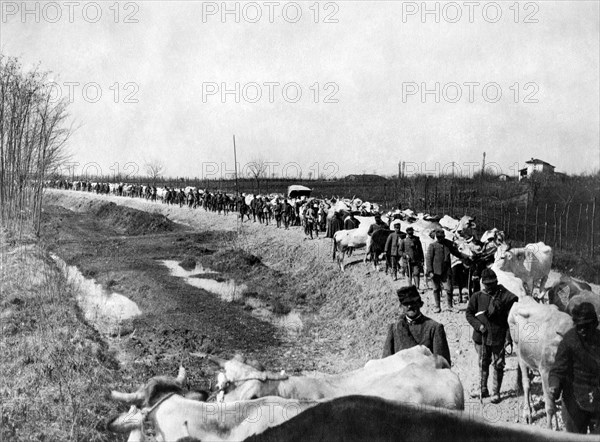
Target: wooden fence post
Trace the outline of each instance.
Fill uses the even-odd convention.
[[[559,214],[558,241],[558,246],[559,250],[562,250],[562,222],[563,216],[562,216],[565,210],[563,207],[563,209]]]
[[[589,239],[587,226],[589,226],[589,203],[586,203],[585,220],[584,225],[586,226],[585,233],[584,242],[589,245],[590,242]]]
[[[539,207],[540,206],[536,205],[535,220],[535,242],[537,243],[538,241],[539,225],[538,226],[539,212]]]
[[[590,257],[593,258],[595,253],[595,219],[596,207],[597,197],[594,197],[593,205],[592,209],[591,230],[590,252]]]
[[[575,234],[576,240],[576,247],[579,248],[580,252],[580,255],[582,255],[582,248],[580,248],[578,247],[580,243],[579,238],[579,233],[580,225],[582,210],[582,203],[580,203],[579,206],[579,211],[577,220],[576,231],[576,236]]]
[[[566,247],[569,248],[569,244],[570,246],[568,231],[569,233],[569,225],[570,205],[572,204],[568,203],[567,205],[565,221],[565,235]]]
[[[482,224],[483,222],[483,196],[481,196],[480,199],[480,217]]]
[[[556,248],[557,225],[556,214],[557,209],[557,205],[556,203],[554,204],[553,217],[554,226],[553,233],[553,247]]]
[[[525,208],[524,220],[523,227],[523,241],[526,245],[527,241],[527,231],[528,211],[528,201],[526,201]]]
[[[546,202],[545,206],[544,217],[544,237],[543,241],[545,244],[549,244],[547,242],[547,234],[548,220],[547,215],[548,209],[548,205]]]

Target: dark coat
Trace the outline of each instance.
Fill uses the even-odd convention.
[[[401,241],[400,234],[393,231],[387,238],[384,249],[385,253],[391,256],[399,256],[399,246]],[[378,229],[379,231],[384,229]]]
[[[423,315],[411,323],[407,319],[404,313],[396,324],[390,324],[383,350],[383,358],[396,353],[404,349],[410,348],[416,345],[424,345],[435,354],[442,356],[451,364],[449,347],[447,341],[443,325]]]
[[[565,334],[563,339],[559,344],[556,355],[555,362],[550,371],[549,378],[549,385],[551,389],[555,388],[563,392],[563,396],[569,396],[574,397],[580,409],[600,414],[600,330],[594,330],[595,336],[587,343],[582,340],[577,333],[574,327]]]
[[[369,236],[373,236],[371,235],[376,231],[380,229],[389,229],[389,227],[386,223],[381,220],[380,221],[370,225],[368,232],[367,232]]]
[[[330,229],[328,233],[327,237],[332,238],[337,231],[344,230],[343,221],[340,217],[337,217],[335,215],[331,221]]]
[[[344,228],[345,230],[349,230],[354,229],[359,227],[360,223],[361,222],[357,219],[355,218],[353,219],[349,218],[345,220],[344,224]]]
[[[288,217],[292,215],[293,211],[293,208],[286,200],[283,204],[282,209],[282,213],[286,216]]]
[[[400,248],[400,253],[407,255],[409,259],[411,264],[417,264],[421,265],[424,260],[424,255],[422,245],[420,239],[416,236],[407,236],[401,241]]]
[[[456,256],[461,257],[460,253],[456,249],[452,242],[446,239],[442,239],[440,242],[436,241],[430,244],[428,248],[426,260],[426,272],[432,272],[436,275],[446,276],[451,268],[451,260],[450,255],[453,254]]]
[[[473,341],[478,344],[483,344],[482,333],[478,330],[482,324],[487,328],[485,345],[491,346],[504,344],[507,332],[509,328],[508,323],[508,315],[514,302],[518,301],[518,297],[506,290],[502,285],[497,285],[494,296],[484,290],[475,293],[470,297],[466,312],[466,319],[473,328]],[[486,312],[482,315],[477,315],[478,312]]]

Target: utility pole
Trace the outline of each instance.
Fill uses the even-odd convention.
[[[237,157],[236,152],[235,135],[233,135],[233,139],[234,157],[234,161],[235,179],[236,193],[236,197],[239,196],[238,178],[237,171]]]
[[[483,154],[482,167],[481,176],[484,177],[485,171],[485,162],[486,154],[484,151]]]

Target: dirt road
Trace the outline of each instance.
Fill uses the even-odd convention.
[[[403,279],[398,282],[362,263],[363,253],[352,256],[345,274],[341,274],[332,261],[330,239],[308,240],[298,227],[285,230],[250,222],[240,223],[235,214],[223,215],[128,198],[69,191],[47,190],[45,198],[49,247],[69,263],[77,265],[85,275],[92,277],[109,289],[125,295],[138,304],[143,314],[131,323],[134,333],[112,341],[133,386],[156,374],[173,373],[186,351],[206,351],[227,357],[239,351],[258,359],[269,369],[295,372],[316,370],[331,373],[343,372],[363,365],[367,360],[380,357],[387,324],[396,321],[398,306],[395,289],[407,283]],[[464,316],[465,303],[459,305],[459,311],[434,314],[431,290],[424,294],[424,313],[445,325],[455,372],[459,375],[467,393],[478,377],[477,358],[471,339],[471,329]],[[246,298],[257,300],[271,313],[270,322],[258,319],[256,305],[246,299],[226,302],[171,275],[159,260],[193,261],[218,272],[222,280],[230,279],[240,286],[246,285]],[[515,422],[518,412],[515,390],[516,358],[509,355],[502,393],[503,401],[497,405],[468,399],[467,407],[472,413],[493,421]],[[176,224],[145,220],[156,230],[142,235],[116,212],[112,217],[98,216],[99,207],[108,201],[168,218]],[[184,359],[194,385],[206,388],[216,369],[203,361]],[[544,424],[543,407],[537,407],[536,425]],[[539,396],[541,388],[538,383],[532,392]]]

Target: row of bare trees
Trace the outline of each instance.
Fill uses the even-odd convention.
[[[71,128],[67,126],[66,100],[53,99],[51,88],[47,87],[49,73],[34,69],[26,72],[17,58],[5,56],[0,53],[0,217],[2,229],[12,237],[21,238],[25,230],[32,228],[35,233],[39,235],[41,211],[43,181],[47,172],[65,158],[65,144],[71,132]]]

